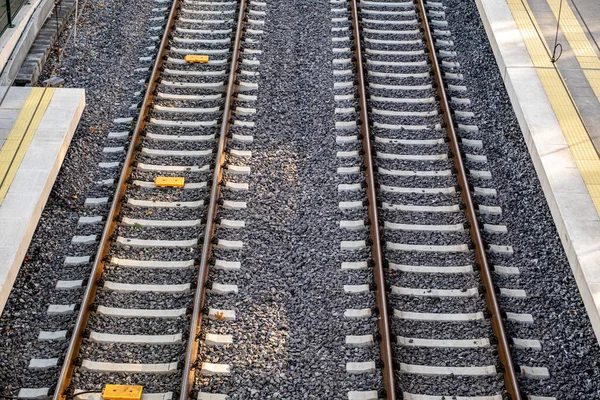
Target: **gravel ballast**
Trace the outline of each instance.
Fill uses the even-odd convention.
[[[351,308],[371,308],[374,304],[374,293],[351,295],[343,293],[343,285],[373,282],[369,271],[341,271],[341,261],[367,260],[367,250],[352,252],[340,250],[341,240],[366,239],[368,230],[350,233],[339,228],[339,220],[351,218],[339,210],[338,203],[346,198],[338,193],[337,184],[345,181],[335,173],[340,162],[336,155],[332,67],[330,6],[329,2],[309,3],[303,1],[269,2],[266,8],[264,31],[259,43],[244,45],[263,52],[256,57],[260,62],[255,116],[235,118],[256,122],[256,128],[241,129],[234,127],[233,132],[253,136],[251,159],[229,158],[232,165],[250,165],[252,173],[241,181],[249,183],[249,192],[223,192],[223,199],[245,200],[249,208],[242,212],[220,209],[220,218],[243,219],[247,227],[238,231],[217,229],[216,238],[243,240],[244,248],[238,252],[216,249],[216,259],[242,262],[240,272],[211,270],[209,281],[239,285],[239,294],[232,297],[208,295],[206,306],[236,310],[236,321],[203,320],[203,333],[233,334],[233,344],[218,348],[201,345],[202,361],[228,363],[232,369],[232,377],[196,377],[196,389],[201,392],[227,394],[231,399],[264,398],[298,399],[315,398],[348,399],[348,391],[367,391],[381,389],[380,372],[353,375],[346,373],[346,362],[378,361],[378,348],[374,346],[352,348],[345,345],[345,335],[376,334],[376,317],[359,320],[344,319],[344,311]],[[357,211],[359,219],[366,217],[366,208]],[[233,177],[225,174],[225,181]],[[364,191],[357,198],[364,198]]]

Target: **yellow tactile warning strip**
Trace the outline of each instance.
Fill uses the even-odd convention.
[[[600,159],[579,116],[577,108],[571,100],[568,90],[563,83],[563,78],[550,60],[548,47],[538,34],[539,29],[526,0],[507,0],[511,12],[531,57],[532,61],[559,123],[571,153],[582,176],[598,213],[600,214]]]
[[[2,204],[14,177],[47,108],[52,98],[55,89],[51,88],[32,88],[32,89],[21,110],[9,134],[0,151],[0,205]]]
[[[572,50],[597,98],[600,102],[600,61],[597,56],[586,35],[568,3],[568,1],[563,1],[561,10],[560,0],[546,0],[557,20],[560,12],[560,27],[564,34]]]

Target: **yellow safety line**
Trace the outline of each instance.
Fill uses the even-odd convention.
[[[600,159],[581,120],[576,107],[571,100],[570,93],[563,83],[563,79],[559,71],[555,69],[549,58],[547,44],[538,36],[539,29],[534,18],[526,0],[507,0],[511,12],[531,57],[532,61],[559,123],[571,153],[582,176],[598,213],[600,214]]]
[[[600,61],[597,56],[579,22],[573,12],[567,1],[563,1],[562,8],[560,11],[560,26],[568,42],[588,81],[599,101],[600,101]],[[555,16],[558,19],[560,4],[560,0],[546,0]]]
[[[52,98],[55,89],[51,88],[32,88],[32,89],[21,110],[9,134],[0,151],[0,205],[1,205],[8,191],[14,177],[39,125],[44,114]]]

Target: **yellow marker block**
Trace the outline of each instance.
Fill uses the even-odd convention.
[[[128,385],[121,385],[107,384],[103,390],[102,393],[103,400],[140,400],[142,395],[143,388],[142,386]]]
[[[536,71],[556,116],[568,146],[586,186],[597,211],[600,215],[600,159],[579,116],[577,108],[571,101],[569,92],[559,71],[555,69],[549,58],[549,49],[545,41],[540,40],[540,29],[535,19],[531,20],[529,15],[533,15],[526,0],[506,0],[528,51]],[[577,58],[582,66],[596,66],[595,61],[589,57],[589,49],[581,41],[581,36],[570,33],[566,36],[572,39],[580,40],[579,49]],[[567,11],[566,16],[569,25],[568,30],[575,30],[572,14]],[[556,11],[557,1],[549,0],[550,7]],[[586,72],[586,77],[591,78]]]
[[[156,187],[172,187],[183,188],[185,183],[185,178],[183,177],[166,177],[160,176],[155,178],[154,182]]]
[[[187,55],[184,57],[184,61],[188,63],[208,63],[209,59],[209,55]]]
[[[55,89],[51,88],[32,88],[30,93],[21,110],[9,134],[0,151],[0,203],[1,205],[6,195],[20,165],[54,93]]]

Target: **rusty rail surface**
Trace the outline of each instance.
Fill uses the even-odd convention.
[[[237,76],[238,60],[240,54],[241,40],[243,33],[244,20],[246,13],[246,0],[240,0],[237,23],[229,74],[229,78],[219,136],[219,140],[216,160],[204,233],[203,244],[193,308],[193,312],[187,346],[180,396],[180,400],[188,400],[194,379],[199,340],[206,289],[205,287],[209,269],[209,265],[212,254],[212,243],[218,206],[223,171],[222,167],[225,161],[225,150],[227,146],[231,114],[231,108],[234,98],[235,81]]]
[[[470,235],[474,243],[475,249],[476,262],[480,269],[480,275],[485,288],[485,295],[488,308],[491,314],[491,324],[498,343],[498,353],[503,370],[506,389],[512,400],[521,400],[522,398],[519,388],[513,361],[510,353],[509,342],[505,330],[493,283],[491,271],[485,252],[485,248],[476,214],[476,208],[470,192],[466,170],[460,148],[459,141],[451,111],[443,79],[443,74],[440,68],[432,34],[426,12],[424,0],[416,0],[418,12],[425,37],[439,97],[439,102],[442,108],[443,116],[455,167],[457,171],[457,178],[461,191],[461,196],[465,207],[465,212],[470,228]]]
[[[127,182],[133,170],[133,163],[138,152],[137,148],[142,138],[141,134],[146,125],[149,111],[163,66],[168,45],[181,0],[173,0],[162,38],[159,47],[143,100],[140,106],[140,110],[116,189],[101,237],[91,273],[88,279],[87,284],[76,322],[62,366],[56,388],[52,400],[64,400],[73,394],[69,392],[73,372],[75,368],[84,332],[88,322],[92,305],[94,301],[98,287],[98,282],[103,272],[110,244],[110,239],[118,225],[116,219],[120,212],[122,204],[121,200],[125,193]]]
[[[382,373],[386,400],[396,400],[396,391],[389,319],[387,297],[387,291],[381,243],[379,219],[376,196],[376,184],[373,165],[366,89],[365,84],[365,72],[363,64],[363,57],[360,38],[359,18],[357,0],[350,0],[352,16],[352,23],[354,40],[357,75],[358,97],[360,112],[362,143],[364,153],[365,173],[367,187],[368,207],[368,212],[370,223],[371,253],[374,264],[374,273],[376,301],[379,314],[378,319],[380,338],[380,349]]]

